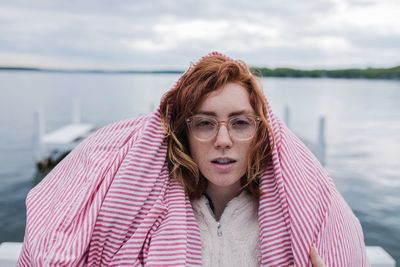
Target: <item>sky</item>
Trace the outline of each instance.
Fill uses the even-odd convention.
[[[183,69],[203,55],[213,51],[219,51],[237,59],[241,59],[252,66],[277,67],[314,68],[389,67],[400,65],[400,0],[266,0],[262,1],[234,0],[186,0],[78,0],[37,0],[33,1],[11,0],[0,0],[0,66],[25,66],[55,68],[105,69],[116,70],[139,69],[144,70]]]

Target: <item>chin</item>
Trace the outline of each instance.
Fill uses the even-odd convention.
[[[205,178],[208,180],[209,184],[211,184],[218,187],[230,187],[236,185],[234,184],[239,184],[240,187],[240,177],[236,179],[231,180],[233,179],[209,179]]]

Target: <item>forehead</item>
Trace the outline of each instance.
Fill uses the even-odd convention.
[[[241,85],[237,83],[228,83],[228,84],[209,94],[199,106],[196,113],[203,113],[220,117],[227,117],[234,113],[255,113],[250,103],[249,98],[249,94],[245,88]]]

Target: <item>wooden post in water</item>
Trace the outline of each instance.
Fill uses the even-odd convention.
[[[36,107],[34,111],[34,125],[36,132],[35,130],[34,145],[34,156],[37,163],[43,156],[43,150],[44,150],[42,141],[45,134],[45,115],[42,109],[38,107]]]
[[[319,155],[318,156],[320,161],[322,165],[325,165],[326,151],[326,147],[325,132],[326,122],[325,117],[321,117],[319,118],[318,133],[318,144],[317,142],[318,151]]]
[[[73,103],[73,110],[72,123],[77,124],[79,124],[81,121],[81,117],[80,113],[81,115],[80,108],[80,103],[79,99],[75,99]]]
[[[326,123],[325,116],[324,118],[323,116],[319,118],[318,125],[318,133],[317,140],[315,141],[311,141],[306,139],[306,138],[299,136],[300,138],[305,144],[314,154],[318,159],[322,165],[325,165],[326,151],[326,146],[325,133]],[[289,106],[285,106],[284,111],[284,121],[288,128],[290,128],[293,132],[294,130],[295,129],[291,129],[291,114]]]
[[[284,113],[284,121],[288,128],[290,128],[290,110],[289,106],[285,106]]]

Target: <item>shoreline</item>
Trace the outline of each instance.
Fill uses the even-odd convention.
[[[400,80],[400,66],[388,68],[369,68],[361,69],[357,68],[351,69],[334,69],[330,70],[326,69],[320,69],[306,70],[290,68],[276,68],[254,67],[250,67],[252,72],[258,76],[263,77],[294,78],[334,78],[357,79],[375,79]],[[185,71],[173,69],[169,70],[117,70],[95,69],[67,69],[47,68],[0,66],[0,72],[18,71],[19,72],[32,72],[55,73],[80,74],[119,74],[123,75],[142,74],[181,74]]]

